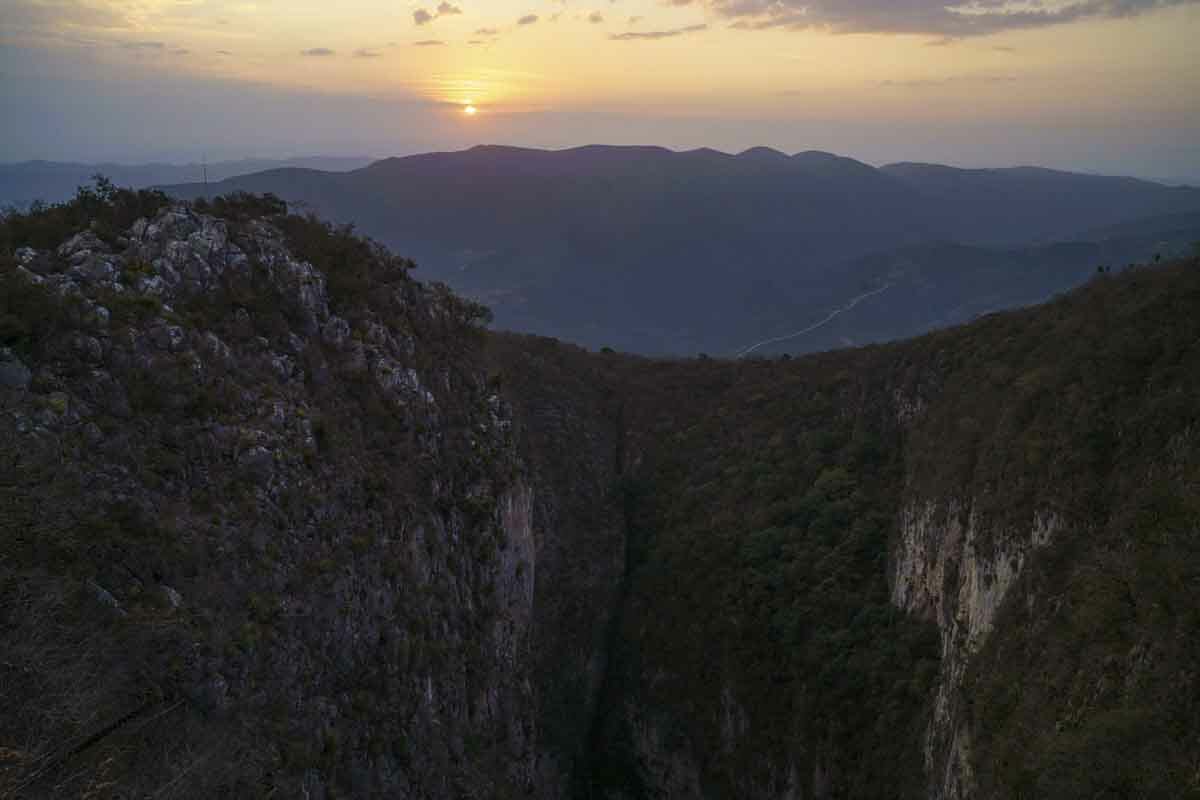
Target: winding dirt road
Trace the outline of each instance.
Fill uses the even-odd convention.
[[[852,309],[862,301],[872,296],[877,295],[892,287],[890,283],[879,288],[855,297],[845,305],[834,310],[829,315],[818,322],[802,330],[782,336],[760,341],[738,352],[734,359],[743,358],[763,346],[789,340],[807,334],[824,326],[838,316]]]

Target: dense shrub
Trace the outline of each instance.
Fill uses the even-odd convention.
[[[233,222],[245,222],[256,219],[277,217],[288,213],[287,203],[271,193],[259,195],[242,192],[234,192],[229,194],[216,197],[211,199],[203,198],[194,201],[193,206],[198,212],[212,215]]]
[[[26,246],[38,249],[53,249],[80,231],[89,228],[103,240],[111,242],[124,233],[139,217],[152,217],[171,201],[165,194],[156,190],[135,190],[118,187],[105,177],[97,174],[92,185],[79,188],[74,198],[64,203],[51,205],[36,203],[25,213],[9,209],[0,219],[0,255]]]

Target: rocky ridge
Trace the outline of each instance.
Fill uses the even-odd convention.
[[[284,234],[265,220],[228,221],[172,205],[108,242],[85,230],[50,252],[21,248],[8,283],[63,317],[50,335],[0,353],[5,537],[11,558],[1,570],[8,636],[24,640],[5,654],[4,704],[24,719],[8,718],[0,742],[26,741],[3,764],[8,790],[87,792],[118,776],[136,786],[166,786],[181,773],[194,773],[185,795],[224,785],[252,795],[272,786],[290,796],[326,797],[338,785],[356,794],[495,796],[500,787],[530,785],[535,765],[528,671],[533,572],[530,490],[518,472],[508,408],[478,369],[436,355],[477,335],[454,298],[409,279],[405,263],[375,254],[373,296],[332,302],[324,273],[291,252]],[[95,653],[79,663],[56,647],[47,625],[63,626]],[[60,782],[64,747],[91,765],[75,781]],[[136,736],[158,757],[121,760]],[[135,716],[92,742],[95,730],[128,713]],[[120,648],[135,648],[147,661],[123,665]],[[92,689],[73,697],[69,684],[84,679]]]

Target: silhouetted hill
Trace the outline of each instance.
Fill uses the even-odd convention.
[[[1196,210],[1197,189],[1189,187],[1171,187],[1133,178],[1086,175],[1032,167],[1001,169],[957,169],[938,165],[904,163],[885,166],[880,170],[907,183],[922,196],[922,202],[935,209],[948,230],[953,230],[957,241],[1004,245],[1060,239],[1087,228],[1117,224],[1138,217],[1166,214],[1182,210]]]
[[[1096,228],[1083,232],[1071,238],[1088,241],[1108,241],[1129,237],[1160,237],[1166,242],[1176,237],[1189,235],[1200,227],[1200,212],[1192,212],[1144,217],[1112,225]]]
[[[88,183],[95,174],[103,174],[119,186],[139,188],[190,181],[202,181],[204,167],[201,163],[178,164],[153,163],[132,165],[109,163],[92,164],[36,160],[24,162],[0,164],[0,206],[11,205],[23,208],[38,200],[48,203],[62,202],[72,197],[79,186]],[[302,167],[336,172],[357,169],[370,163],[372,159],[349,157],[306,157],[291,159],[248,159],[212,162],[207,165],[209,181],[218,181],[231,177],[285,166]]]
[[[677,152],[655,147],[585,147],[557,152],[485,145],[460,152],[386,159],[344,175],[288,168],[239,177],[210,187],[210,192],[271,192],[333,220],[355,223],[362,232],[413,257],[427,274],[494,308],[497,327],[562,337],[591,347],[606,346],[643,353],[732,352],[749,343],[795,330],[860,293],[862,274],[852,264],[862,257],[938,242],[1014,249],[1148,216],[1200,211],[1200,190],[1171,188],[1143,181],[1030,169],[964,170],[928,165],[894,165],[880,169],[829,153],[805,152],[790,156],[761,147],[734,156],[709,149]],[[170,188],[179,197],[198,197],[204,189],[194,184]],[[1038,297],[1064,286],[1057,276],[1049,275]],[[855,342],[871,338],[865,331],[848,337]]]

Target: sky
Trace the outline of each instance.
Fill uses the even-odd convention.
[[[788,152],[820,148],[879,164],[909,159],[969,166],[1035,165],[1183,180],[1200,180],[1200,0],[549,0],[0,0],[0,162],[32,159],[137,162],[326,155],[389,156],[491,143],[559,148],[593,143],[661,145],[678,149],[706,146],[733,152],[762,144]]]

